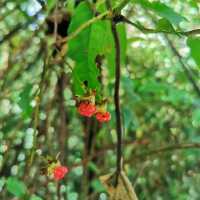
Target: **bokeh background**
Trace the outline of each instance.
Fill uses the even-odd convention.
[[[62,1],[62,7],[54,0],[0,0],[0,7],[0,200],[16,199],[25,191],[26,195],[25,199],[38,200],[66,199],[70,200],[85,199],[95,199],[104,200],[108,199],[106,192],[99,180],[99,176],[114,171],[116,162],[116,138],[113,96],[114,84],[113,68],[109,69],[109,62],[103,62],[101,69],[101,90],[104,96],[108,98],[108,109],[112,115],[111,122],[104,124],[98,124],[94,118],[88,119],[83,118],[77,113],[74,98],[75,94],[73,86],[73,70],[76,64],[68,55],[68,43],[54,45],[55,33],[52,20],[56,9],[60,13],[62,24],[56,37],[62,38],[66,37],[68,27],[80,2],[74,0]],[[200,200],[200,176],[199,172],[200,162],[200,97],[200,75],[198,62],[192,58],[190,48],[187,43],[187,37],[170,34],[147,34],[129,25],[119,24],[124,50],[121,81],[120,96],[123,126],[124,133],[123,142],[124,169],[132,183],[140,200]],[[177,27],[185,31],[200,28],[199,2],[194,0],[160,0],[186,19],[179,19]],[[132,1],[123,9],[123,13],[129,20],[140,23],[146,27],[155,27],[156,21],[162,17],[159,13],[149,9],[137,1]],[[47,177],[42,171],[44,161],[43,157],[50,156],[55,157],[60,151],[60,161],[70,168],[70,172],[63,180],[58,183]],[[34,161],[29,166],[30,154],[33,147],[35,132],[37,136],[37,142]],[[105,1],[89,2],[95,6]],[[48,61],[48,68],[44,75],[44,67]],[[104,37],[98,35],[99,41]],[[58,56],[64,51],[64,55]],[[120,1],[113,1],[114,4]],[[75,52],[77,56],[79,52]]]

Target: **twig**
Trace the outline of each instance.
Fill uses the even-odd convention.
[[[124,163],[129,163],[136,160],[142,160],[147,157],[149,156],[153,156],[153,155],[165,153],[171,151],[178,150],[195,149],[200,149],[200,143],[181,143],[183,144],[178,144],[166,146],[151,150],[148,151],[143,153],[136,154],[132,155],[135,156],[130,158],[130,159],[124,161]],[[77,167],[85,165],[85,163],[89,162],[90,161],[96,157],[100,156],[105,153],[105,151],[113,150],[116,147],[113,145],[108,147],[102,148],[103,150],[97,152],[91,156],[86,159],[83,160],[79,163],[75,164],[71,166],[71,169],[73,169]],[[136,141],[133,142],[132,143],[130,142],[124,143],[124,145],[129,146],[139,143]]]
[[[138,179],[143,173],[148,164],[146,161],[141,167],[135,178],[133,185],[134,189],[137,183]]]
[[[183,62],[182,57],[177,50],[170,39],[165,35],[165,38],[167,41],[171,50],[177,58],[184,71],[186,75],[193,87],[197,95],[200,96],[200,89],[195,80],[193,77],[193,75],[191,71],[187,65]]]
[[[43,67],[43,70],[41,75],[41,79],[38,90],[36,93],[36,95],[35,99],[36,103],[34,115],[34,125],[33,142],[33,146],[31,150],[30,160],[29,162],[29,166],[31,165],[34,159],[35,153],[35,151],[37,147],[37,129],[39,121],[39,110],[40,106],[43,93],[43,87],[45,79],[47,69],[48,61],[48,55],[47,58],[45,53],[45,59]]]
[[[120,2],[118,6],[117,7],[113,9],[115,13],[117,13],[121,11],[130,1],[131,0],[125,0],[121,2]]]
[[[60,40],[61,41],[58,41],[63,43],[73,39],[78,35],[86,28],[90,26],[92,24],[108,15],[110,12],[108,11],[105,12],[89,20],[85,23],[80,26],[78,27],[80,28],[78,28],[68,36]]]
[[[166,34],[163,34],[164,37],[168,43],[171,50],[178,59],[179,62],[183,69],[185,73],[185,74],[192,85],[197,95],[200,96],[200,89],[195,80],[193,77],[192,71],[191,71],[190,67],[183,62],[182,57],[177,50],[173,43]],[[147,15],[149,15],[150,16],[152,21],[155,24],[156,23],[154,19],[149,12],[146,11]],[[185,33],[189,34],[196,33],[199,31],[195,30],[193,30]]]
[[[18,31],[22,30],[23,28],[23,30],[29,26],[32,22],[34,22],[40,12],[39,10],[30,20],[23,24],[20,23],[16,25],[14,29],[9,32],[9,33],[4,36],[3,37],[0,41],[0,45],[5,42],[11,38],[16,34],[18,33]]]
[[[114,98],[115,106],[116,124],[117,138],[118,142],[117,147],[117,172],[118,176],[121,171],[121,167],[122,149],[122,133],[121,116],[119,95],[120,81],[120,73],[121,75],[120,68],[120,45],[119,36],[117,32],[116,25],[113,21],[112,23],[112,33],[114,38],[115,46],[115,52],[116,50],[115,59],[115,87]]]
[[[58,108],[59,112],[58,112],[60,120],[60,122],[58,126],[58,133],[59,143],[61,155],[61,160],[64,162],[68,161],[67,160],[68,151],[68,147],[67,143],[69,134],[68,135],[67,124],[68,120],[64,102],[65,102],[64,93],[65,88],[68,80],[67,80],[68,78],[64,71],[63,67],[64,67],[62,63],[61,67],[63,70],[58,78],[57,83]]]
[[[121,116],[119,95],[120,83],[120,77],[121,73],[120,66],[120,59],[121,61],[120,54],[120,42],[115,21],[112,18],[111,21],[111,29],[114,41],[115,49],[115,80],[114,97],[115,109],[116,123],[117,141],[117,160],[116,164],[117,168],[116,173],[116,186],[118,182],[118,177],[121,172],[121,168],[122,152],[122,127]],[[110,1],[106,1],[108,9],[112,10],[111,6]]]
[[[154,155],[155,154],[163,153],[169,151],[177,150],[192,149],[200,149],[200,143],[190,143],[186,144],[188,143],[184,144],[184,143],[182,144],[178,144],[162,147],[155,149],[149,151],[144,153],[138,154],[133,157],[137,158],[141,158],[140,159],[145,157]]]
[[[56,2],[56,4],[54,12],[54,36],[55,44],[57,42],[57,38],[58,24],[57,16],[58,14],[58,2]]]
[[[159,33],[172,34],[179,36],[187,36],[196,35],[200,34],[200,29],[196,29],[188,31],[178,31],[172,30],[174,31],[160,30],[149,28],[147,28],[142,25],[131,21],[124,16],[121,15],[117,17],[121,18],[120,19],[120,21],[124,22],[131,25],[135,27],[139,30],[145,34]]]
[[[92,24],[103,18],[109,16],[107,17],[112,16],[112,12],[110,11],[106,11],[93,18],[89,20],[83,24],[68,36],[58,41],[59,42],[63,43],[73,39],[78,35],[86,28],[90,26]],[[130,0],[125,0],[123,1],[113,9],[116,12],[120,12],[126,5]]]
[[[71,166],[72,169],[80,166],[83,165],[83,166],[87,164],[86,163],[97,157],[99,157],[103,155],[103,153],[104,155],[106,151],[112,150],[116,148],[116,144],[112,144],[112,145],[105,146],[102,148],[101,149],[103,150],[98,151],[86,158],[81,161],[81,163],[73,164],[75,165]],[[143,141],[123,141],[123,145],[126,146],[142,145],[147,145],[149,142],[145,140]]]

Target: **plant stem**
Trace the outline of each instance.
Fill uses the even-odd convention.
[[[41,79],[40,81],[38,90],[36,91],[36,95],[35,99],[36,103],[34,114],[34,120],[33,124],[34,128],[33,139],[33,146],[31,150],[31,151],[30,159],[29,164],[30,167],[33,161],[35,156],[35,152],[37,148],[37,131],[39,122],[39,118],[40,106],[42,98],[43,93],[44,85],[46,74],[48,62],[48,58],[47,53],[44,54],[45,59],[44,61],[43,70],[41,75]],[[44,50],[46,51],[46,49]],[[47,55],[47,59],[46,57]]]
[[[119,93],[120,85],[120,77],[121,73],[120,68],[120,64],[121,60],[120,55],[120,43],[119,36],[117,30],[116,24],[112,18],[111,23],[111,28],[114,41],[115,49],[115,80],[114,97],[115,109],[116,123],[117,141],[117,159],[116,164],[117,168],[116,173],[116,180],[115,185],[117,186],[118,181],[118,177],[121,172],[121,167],[122,149],[122,127],[121,120],[120,101]],[[108,9],[112,9],[109,1],[106,1]]]
[[[124,16],[122,15],[120,15],[121,19],[121,21],[126,23],[132,26],[133,26],[145,34],[163,33],[168,34],[172,34],[176,35],[180,37],[181,36],[185,36],[187,37],[193,35],[199,35],[200,33],[200,29],[196,29],[187,31],[180,31],[172,30],[174,31],[170,30],[169,31],[167,30],[159,30],[145,27],[142,25],[131,21]]]
[[[111,16],[112,14],[112,12],[108,11],[106,11],[89,20],[83,24],[68,36],[60,40],[61,41],[58,41],[63,43],[73,39],[83,31],[83,30],[99,20],[100,20],[108,16]],[[121,11],[127,4],[130,0],[125,0],[123,1],[116,6],[113,10],[114,11],[117,13]]]
[[[194,90],[199,97],[200,97],[200,88],[197,82],[196,82],[190,67],[186,64],[185,63],[182,59],[182,56],[181,56],[171,40],[166,36],[168,35],[165,35],[165,38],[167,41],[171,50],[176,57],[177,57],[178,61],[182,67],[185,73],[185,74],[190,82],[194,89]]]

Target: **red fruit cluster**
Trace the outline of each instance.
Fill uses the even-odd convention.
[[[93,104],[87,101],[84,101],[80,103],[78,107],[78,112],[83,116],[90,117],[95,114],[96,110],[96,106]]]
[[[96,115],[96,119],[100,122],[106,122],[110,121],[111,117],[110,113],[106,111],[107,112],[97,112]]]
[[[53,169],[53,174],[54,180],[58,181],[64,178],[64,177],[68,172],[69,171],[67,167],[59,165],[57,166]]]
[[[88,91],[87,95],[80,97],[79,100],[77,110],[79,114],[86,117],[90,117],[94,115],[95,115],[97,120],[100,122],[108,122],[111,118],[111,116],[109,112],[107,112],[105,99],[103,102],[103,100],[96,105],[95,102],[95,94],[97,94],[93,91],[89,92]]]

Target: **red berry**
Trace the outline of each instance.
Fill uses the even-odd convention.
[[[109,112],[100,112],[96,113],[96,119],[100,122],[108,122],[111,118],[111,116]]]
[[[78,107],[78,111],[82,116],[91,117],[94,113],[95,115],[96,110],[96,106],[93,104],[89,102],[85,101],[83,102],[81,102]]]
[[[67,167],[63,166],[59,165],[61,166],[56,166],[53,171],[53,175],[55,180],[57,181],[63,179],[65,175],[66,174],[67,174],[69,170],[68,169]]]

